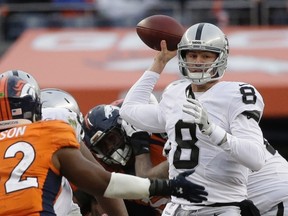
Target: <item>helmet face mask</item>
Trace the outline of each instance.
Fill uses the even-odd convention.
[[[215,61],[211,62],[199,63],[191,62],[187,60],[186,61],[186,57],[184,57],[185,61],[179,63],[179,65],[180,65],[186,69],[187,69],[187,72],[190,79],[195,80],[200,80],[202,81],[198,81],[199,83],[203,83],[207,82],[211,80],[211,77],[215,77],[217,75],[217,71],[214,67],[215,63]]]
[[[91,150],[95,152],[97,156],[98,157],[102,159],[106,164],[119,164],[123,166],[125,166],[130,157],[132,152],[130,148],[126,145],[127,142],[125,133],[120,128],[116,127],[112,128],[112,129],[105,133],[98,131],[96,133],[91,139],[94,137],[94,142],[91,146]],[[98,135],[98,139],[96,141],[95,139]]]
[[[180,71],[184,77],[190,79],[193,84],[201,85],[211,81],[217,80],[223,77],[227,66],[227,61],[229,50],[228,45],[228,41],[226,37],[222,31],[216,26],[208,23],[199,23],[201,24],[196,24],[187,29],[178,45],[178,49],[177,54],[179,67]],[[200,51],[211,52],[216,53],[218,57],[212,62],[199,63],[195,64],[191,63],[186,60],[186,53],[189,51]]]

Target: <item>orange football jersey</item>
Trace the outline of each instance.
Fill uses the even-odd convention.
[[[163,155],[163,148],[165,144],[166,140],[163,138],[158,134],[152,134],[150,140],[150,153],[151,161],[153,165],[154,166],[155,166],[164,161],[168,159],[164,156]]]
[[[60,189],[62,177],[59,170],[52,164],[52,155],[59,149],[65,147],[70,147],[79,148],[73,128],[68,124],[62,121],[56,120],[49,120],[23,125],[0,132],[0,216],[32,215],[34,216],[54,215],[53,205],[56,197]]]

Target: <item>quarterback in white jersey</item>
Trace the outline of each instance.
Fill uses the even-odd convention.
[[[208,194],[208,200],[199,204],[189,202],[183,199],[172,197],[171,203],[167,205],[162,215],[212,215],[231,216],[245,214],[243,208],[242,201],[247,201],[247,184],[249,170],[257,171],[263,167],[265,162],[265,146],[263,140],[263,135],[258,123],[263,113],[264,103],[260,94],[252,85],[240,82],[228,82],[220,81],[226,69],[228,53],[228,42],[226,37],[218,27],[208,23],[199,23],[188,28],[184,34],[176,52],[167,50],[166,41],[161,41],[161,50],[156,56],[152,65],[132,87],[128,92],[120,111],[122,118],[138,128],[154,133],[167,133],[170,150],[168,155],[169,169],[169,177],[172,178],[183,171],[195,169],[194,173],[188,177],[191,181],[204,184]],[[171,85],[164,92],[159,105],[148,104],[149,96],[153,90],[167,62],[172,58],[177,54],[181,73],[188,79]],[[261,215],[254,205],[248,207],[257,215]]]
[[[77,204],[73,202],[73,192],[69,182],[68,181],[65,177],[62,177],[62,181],[61,186],[62,187],[61,192],[57,198],[57,199],[54,205],[54,209],[57,216],[81,216],[80,208]],[[45,108],[42,108],[42,120],[62,120],[70,124],[74,129],[77,136],[79,143],[81,139],[80,135],[81,131],[81,126],[77,119],[77,114],[74,112],[65,108],[61,108],[57,107],[53,108],[47,108],[49,107]]]

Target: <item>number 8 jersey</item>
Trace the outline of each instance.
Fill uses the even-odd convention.
[[[172,202],[189,206],[188,208],[192,210],[201,208],[205,205],[220,203],[239,202],[247,198],[247,187],[248,169],[255,170],[259,169],[264,165],[265,147],[263,143],[263,134],[258,124],[263,112],[264,104],[261,96],[257,90],[251,85],[245,83],[233,82],[218,82],[205,92],[198,92],[192,93],[190,90],[191,83],[188,81],[177,82],[165,90],[159,105],[151,105],[147,104],[150,93],[158,79],[160,75],[153,72],[146,71],[143,75],[133,86],[128,92],[121,109],[120,113],[124,119],[137,127],[150,132],[166,132],[168,136],[168,141],[165,146],[169,151],[168,155],[169,167],[169,177],[172,178],[183,171],[195,168],[195,172],[186,178],[193,182],[204,186],[208,193],[208,200],[200,204],[192,203],[180,198],[172,197]],[[204,135],[195,124],[184,122],[181,120],[187,118],[187,114],[182,111],[183,105],[188,96],[193,97],[197,99],[207,111],[209,120],[227,132],[227,142],[218,147],[216,143],[212,143],[208,136]]]
[[[65,147],[71,147],[80,148],[76,139],[74,131],[70,125],[58,120],[51,120],[22,125],[0,132],[0,201],[0,216],[16,215],[17,212],[21,212],[21,215],[55,215],[53,205],[60,188],[62,177],[58,169],[56,169],[52,163],[52,155],[59,149]]]

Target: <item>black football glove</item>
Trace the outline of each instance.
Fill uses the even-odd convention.
[[[150,196],[168,196],[170,195],[175,196],[179,198],[183,198],[191,202],[196,203],[200,203],[207,200],[206,196],[208,195],[208,194],[203,186],[196,184],[193,183],[187,180],[186,177],[193,173],[196,170],[190,170],[192,171],[188,171],[181,173],[176,177],[171,180],[162,180],[158,179],[154,180],[150,180],[151,182],[150,189],[149,187]]]
[[[133,133],[130,139],[130,143],[133,150],[133,152],[135,156],[147,153],[151,152],[150,151],[150,135],[148,132],[141,131]]]

